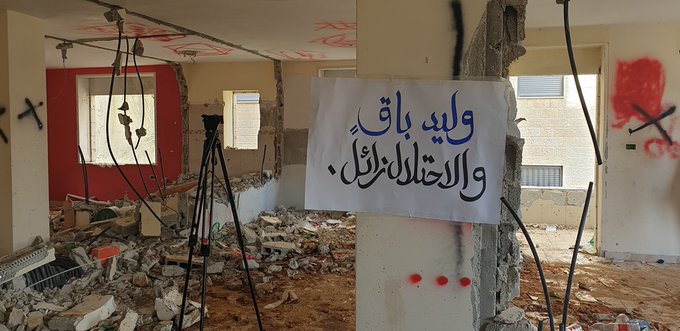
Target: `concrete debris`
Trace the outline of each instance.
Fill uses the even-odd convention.
[[[282,295],[280,300],[277,301],[273,303],[269,304],[264,307],[266,309],[272,309],[276,308],[285,303],[294,303],[298,301],[298,298],[295,292],[291,290],[285,290]]]
[[[506,324],[499,322],[495,322],[491,323],[486,326],[485,331],[538,331],[537,327],[530,322],[530,321],[524,318],[519,321],[513,324]]]
[[[142,272],[138,272],[134,274],[133,273],[132,280],[133,285],[140,287],[144,287],[151,286],[151,282],[149,278],[146,273]]]
[[[113,295],[102,296],[98,295],[92,295],[85,298],[81,303],[51,319],[48,324],[49,328],[53,330],[66,331],[86,331],[97,325],[101,321],[107,319],[117,308]]]
[[[139,314],[131,310],[128,310],[125,316],[121,322],[118,327],[118,331],[134,331],[137,326],[137,322],[139,318]]]
[[[186,271],[185,269],[179,266],[175,265],[164,265],[161,272],[163,276],[168,277],[172,277],[181,276],[185,275]]]
[[[139,233],[140,222],[139,214],[90,223],[82,229],[72,227],[54,234],[45,245],[53,249],[63,258],[65,254],[84,268],[84,274],[79,278],[75,278],[59,288],[48,288],[41,292],[29,291],[15,292],[18,298],[3,304],[11,308],[3,314],[4,306],[0,303],[0,323],[10,324],[8,320],[13,319],[9,330],[16,331],[22,325],[29,331],[46,331],[45,323],[52,330],[89,330],[93,327],[112,327],[125,331],[136,330],[172,330],[173,323],[180,311],[181,295],[176,286],[187,271],[189,231],[182,220],[169,228],[163,228],[158,237],[151,235],[146,237]],[[258,295],[274,295],[276,288],[271,280],[281,277],[293,277],[302,273],[346,273],[354,268],[354,238],[356,219],[352,214],[308,211],[280,206],[275,211],[264,211],[258,219],[243,226],[243,237],[248,244],[245,250],[248,266],[252,270]],[[227,290],[244,292],[247,288],[244,278],[242,256],[237,241],[233,222],[213,230],[213,243],[211,255],[207,260],[208,284],[221,283]],[[201,285],[196,276],[205,260],[198,256],[194,258],[189,293],[194,297]],[[191,303],[186,307],[184,328],[197,323],[200,315],[199,304]],[[282,304],[295,302],[298,296],[289,290]],[[129,201],[110,203],[106,206],[132,207]],[[84,204],[73,202],[73,210],[83,209]],[[98,208],[90,206],[87,212],[96,215]],[[168,212],[161,205],[161,214]],[[97,263],[93,256],[104,263]]]
[[[11,309],[9,316],[7,320],[7,326],[11,329],[12,329],[20,325],[24,324],[24,320],[26,316],[24,311],[21,309],[15,307]]]
[[[500,322],[506,324],[513,324],[519,321],[525,317],[525,312],[520,308],[512,306],[507,309],[503,311],[495,317],[495,321]]]
[[[221,261],[208,265],[207,268],[207,273],[210,274],[220,274],[223,272],[225,264],[226,263]]]
[[[39,327],[43,326],[43,320],[44,316],[42,312],[37,311],[36,311],[29,313],[26,318],[26,326],[27,330],[31,331],[36,329]]]
[[[4,324],[0,324],[0,331],[10,331]]]

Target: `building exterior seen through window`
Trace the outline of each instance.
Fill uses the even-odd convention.
[[[151,75],[142,75],[144,93],[142,97],[142,88],[137,77],[127,77],[127,93],[124,97],[124,78],[116,78],[114,86],[109,114],[109,136],[111,148],[119,165],[135,164],[133,146],[138,146],[135,150],[140,164],[148,164],[145,151],[149,153],[152,163],[156,163],[156,112],[155,77]],[[106,135],[106,118],[109,99],[110,76],[78,76],[77,81],[78,111],[78,126],[79,144],[83,152],[86,163],[98,165],[114,165],[108,149]],[[132,120],[130,126],[132,146],[126,137],[126,130],[119,118],[119,114],[123,114],[121,107],[124,100],[128,103],[129,109],[125,112]],[[147,134],[142,137],[138,145],[135,130],[139,128],[142,122],[142,98],[144,102],[144,128]]]
[[[225,91],[224,94],[225,107],[224,112],[224,142],[225,148],[230,148],[242,150],[258,150],[258,136],[260,129],[260,94],[256,91]]]

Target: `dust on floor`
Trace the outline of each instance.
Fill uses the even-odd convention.
[[[680,265],[616,261],[611,261],[580,251],[570,299],[569,315],[569,324],[579,323],[584,329],[606,315],[625,313],[631,318],[651,321],[659,330],[680,330],[680,284],[677,280],[680,273]],[[561,320],[563,303],[570,262],[573,251],[569,248],[574,245],[577,232],[576,228],[560,228],[555,232],[547,232],[545,226],[541,226],[528,229],[538,251],[551,294],[552,308],[557,320]],[[513,304],[525,310],[529,318],[536,323],[547,318],[542,289],[537,270],[531,253],[524,237],[519,233],[524,262],[521,278],[521,296],[514,300]],[[581,247],[586,247],[588,242],[592,237],[592,231],[585,231]]]

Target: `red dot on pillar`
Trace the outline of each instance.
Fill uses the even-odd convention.
[[[416,285],[420,283],[422,279],[422,276],[418,274],[412,274],[409,278],[410,283],[414,285]]]
[[[466,277],[464,277],[459,280],[461,286],[465,288],[470,286],[471,285],[471,281],[470,278]]]
[[[449,281],[447,277],[443,276],[439,276],[438,278],[437,276],[436,282],[438,286],[443,287],[447,285]]]

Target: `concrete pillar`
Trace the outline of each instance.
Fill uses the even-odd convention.
[[[44,47],[44,22],[39,19],[16,12],[2,10],[0,14],[0,106],[6,108],[6,112],[0,116],[0,126],[10,142],[6,144],[0,139],[0,255],[5,255],[30,245],[37,235],[47,240],[49,236],[48,160],[47,153],[47,119],[46,104],[36,109],[39,117],[43,124],[43,128],[39,130],[36,120],[30,115],[18,120],[18,115],[27,109],[25,99],[29,98],[32,103],[46,102],[46,89]]]
[[[476,323],[478,303],[473,304],[473,287],[461,287],[458,282],[461,277],[473,278],[471,261],[475,255],[471,227],[447,222],[381,215],[359,214],[357,228],[356,301],[357,330],[472,330]],[[451,79],[455,38],[451,1],[369,0],[357,0],[358,39],[357,56],[357,73],[360,78],[406,78]],[[462,0],[467,46],[486,8],[486,1]],[[422,284],[419,288],[409,284],[408,279],[413,272],[422,275]],[[448,277],[450,285],[439,288],[434,281],[440,276]]]

